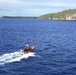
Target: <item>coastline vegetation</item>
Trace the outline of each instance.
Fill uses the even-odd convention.
[[[16,19],[16,18],[19,19],[17,18],[24,19],[36,19],[38,17],[28,16],[2,16],[1,18],[5,19],[3,18],[11,19],[9,18]]]
[[[13,19],[17,19],[15,18],[19,19],[17,18],[24,19],[44,19],[57,20],[76,20],[76,9],[68,9],[70,10],[65,10],[61,12],[53,13],[45,14],[38,17],[30,16],[3,16],[0,18],[5,19],[11,19],[9,18]]]
[[[43,15],[38,17],[38,19],[45,19],[58,20],[76,20],[76,9],[68,9],[70,10],[65,10],[61,12],[53,13]]]

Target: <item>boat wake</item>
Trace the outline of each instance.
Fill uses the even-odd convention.
[[[21,52],[15,52],[11,53],[7,53],[0,56],[0,65],[7,64],[5,63],[10,63],[14,62],[19,61],[24,58],[26,59],[30,57],[35,57],[35,53],[34,52],[30,52],[27,54],[22,55],[18,54]]]

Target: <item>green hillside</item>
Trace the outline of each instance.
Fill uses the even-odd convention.
[[[46,19],[59,20],[76,20],[76,9],[68,9],[70,10],[65,10],[61,12],[48,14],[43,15],[38,17],[38,19]]]

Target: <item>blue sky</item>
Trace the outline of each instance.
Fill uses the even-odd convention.
[[[39,16],[44,14],[57,12],[69,9],[75,9],[76,7],[76,0],[0,0],[0,16],[5,16],[3,15],[12,16]]]

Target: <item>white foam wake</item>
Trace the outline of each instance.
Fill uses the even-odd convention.
[[[35,53],[31,52],[30,52],[27,54],[22,55],[18,54],[21,52],[14,52],[12,53],[8,53],[0,56],[0,65],[2,65],[8,63],[19,61],[24,58],[34,57],[35,55]]]

